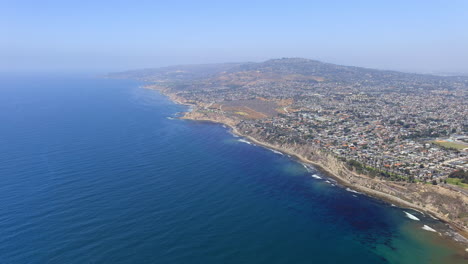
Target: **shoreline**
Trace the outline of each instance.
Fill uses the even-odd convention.
[[[236,128],[229,124],[207,119],[193,119],[181,117],[179,119],[197,122],[206,122],[218,124],[226,126],[233,134],[263,148],[271,150],[277,151],[292,158],[302,164],[310,165],[338,183],[339,188],[348,188],[354,191],[358,191],[359,193],[375,199],[380,200],[393,206],[396,206],[402,209],[410,209],[420,213],[429,215],[431,218],[447,225],[451,229],[452,233],[448,234],[444,234],[437,231],[438,234],[444,237],[450,238],[454,242],[459,244],[465,248],[465,252],[468,252],[468,239],[463,234],[467,232],[449,221],[443,219],[436,214],[426,209],[394,196],[350,183],[343,179],[324,167],[322,164],[311,161],[301,155],[279,148],[268,143],[262,142],[250,136],[244,135],[237,130]]]
[[[232,134],[243,138],[264,148],[280,152],[289,156],[301,163],[314,166],[314,167],[339,183],[340,187],[349,188],[353,190],[358,191],[365,195],[385,202],[403,209],[405,208],[414,210],[427,215],[447,225],[451,231],[444,234],[438,232],[438,234],[449,239],[464,248],[464,253],[468,253],[468,230],[451,221],[440,214],[423,207],[407,201],[391,194],[385,193],[352,183],[341,177],[328,168],[323,164],[310,160],[299,154],[257,139],[251,136],[242,134],[233,124],[209,118],[196,118],[188,117],[187,115],[193,112],[181,112],[177,119],[188,120],[196,122],[207,122],[219,124],[226,126]],[[190,107],[196,106],[196,104],[186,102],[184,98],[178,96],[167,92],[168,91],[156,90],[167,97],[174,103]],[[354,175],[354,176],[368,178],[367,176],[359,175],[357,173],[348,171]],[[388,182],[389,181],[381,180],[380,181]]]

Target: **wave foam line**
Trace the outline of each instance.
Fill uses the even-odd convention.
[[[247,144],[252,145],[252,143],[244,139],[238,139],[239,142],[242,142]]]
[[[309,172],[313,172],[312,168],[306,164],[302,163],[303,167]],[[289,154],[288,157],[290,157]]]
[[[438,232],[436,230],[426,225],[425,225],[421,228],[427,231],[434,232]]]
[[[273,149],[270,149],[271,151],[277,154],[282,155],[284,154],[280,152]]]
[[[413,215],[405,211],[404,212],[408,218],[416,221],[420,221],[420,219]]]
[[[346,188],[346,191],[358,194],[362,194],[360,192],[353,190],[349,188]]]

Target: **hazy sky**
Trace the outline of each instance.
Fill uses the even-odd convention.
[[[423,1],[411,0],[402,1],[378,0],[356,1],[312,1],[273,1],[236,0],[226,1],[176,1],[104,1],[36,0],[32,1],[12,0],[0,0],[0,71],[109,71],[188,63],[202,63],[236,61],[257,61],[282,57],[302,57],[348,65],[422,72],[438,71],[451,72],[468,72],[468,0]]]

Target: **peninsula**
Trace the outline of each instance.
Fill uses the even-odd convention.
[[[138,79],[149,83],[146,88],[155,89],[170,97],[173,101],[191,106],[192,110],[183,114],[182,118],[209,121],[226,124],[236,133],[260,145],[292,155],[304,162],[313,164],[321,168],[344,185],[402,206],[418,209],[450,224],[459,234],[454,235],[456,240],[468,244],[468,76],[440,76],[406,73],[337,65],[299,58],[283,58],[257,63],[236,63],[176,66],[112,74],[108,77]]]

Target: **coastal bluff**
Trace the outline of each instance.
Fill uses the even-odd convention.
[[[269,141],[262,137],[260,130],[254,131],[244,131],[240,119],[226,116],[216,113],[199,112],[196,107],[193,111],[187,112],[181,117],[182,119],[213,122],[227,125],[231,128],[233,133],[246,138],[251,141],[259,145],[282,152],[295,157],[302,162],[311,164],[317,167],[336,180],[342,185],[346,186],[358,191],[400,206],[412,208],[426,213],[447,223],[458,232],[449,233],[454,239],[468,246],[468,196],[464,193],[459,191],[455,191],[439,185],[390,181],[375,177],[375,178],[360,174],[350,167],[344,162],[324,150],[308,145],[289,143],[279,143]]]

